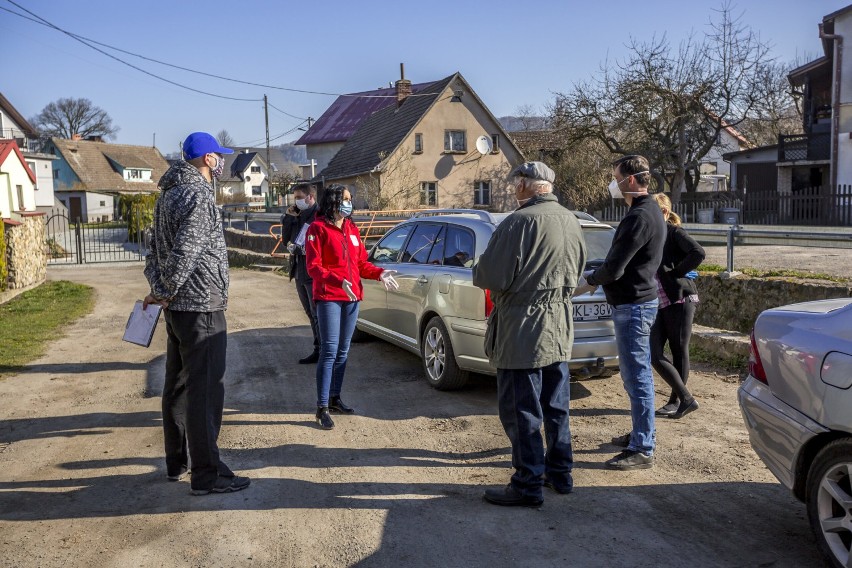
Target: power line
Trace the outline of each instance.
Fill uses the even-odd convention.
[[[303,117],[298,117],[284,111],[278,108],[274,105],[271,103],[267,103],[269,107],[270,107],[282,114],[295,119],[304,121],[307,120]]]
[[[264,84],[226,77],[196,70],[166,62],[145,56],[103,43],[65,30],[48,22],[39,16],[17,4],[12,0],[7,1],[37,18],[35,19],[5,8],[0,7],[4,11],[44,26],[53,28],[97,50],[86,42],[98,45],[148,61],[169,67],[188,72],[221,80],[252,86],[305,94],[311,94],[329,96],[367,98],[396,98],[396,94],[384,95],[355,94],[326,92]],[[145,73],[166,81],[171,82],[123,61],[118,58],[121,62]],[[434,96],[434,93],[412,93],[408,97]],[[233,99],[237,100],[256,101],[263,99]],[[117,59],[111,55],[98,50],[108,56]],[[294,118],[300,119],[303,117],[297,117],[284,113]],[[174,83],[184,88],[195,89]],[[201,91],[197,91],[206,94],[211,94]],[[280,109],[275,109],[283,113]]]
[[[7,0],[8,2],[30,14],[41,21],[42,25],[50,27],[64,34],[94,50],[123,64],[152,77],[181,88],[201,94],[223,99],[239,101],[254,102],[259,102],[263,99],[255,99],[232,97],[213,93],[191,87],[165,78],[150,72],[111,54],[93,45],[84,39],[53,24],[21,6],[12,0]],[[16,15],[21,15],[7,9],[3,9],[6,11]]]

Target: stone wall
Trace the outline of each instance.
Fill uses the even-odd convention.
[[[268,255],[273,251],[278,239],[267,234],[261,235],[229,228],[225,228],[224,231],[226,244],[228,248],[232,248],[257,252]],[[287,254],[286,249],[283,245],[275,252]]]
[[[44,213],[20,213],[21,222],[6,222],[5,229],[6,251],[8,266],[8,289],[14,289],[22,288],[43,282],[46,277],[47,257],[44,250],[45,242],[45,222]]]
[[[852,296],[852,290],[848,284],[793,282],[778,278],[754,278],[743,275],[727,279],[716,276],[703,275],[696,281],[699,291],[700,303],[696,312],[695,323],[713,328],[749,333],[758,315],[764,310],[788,304],[824,299]]]

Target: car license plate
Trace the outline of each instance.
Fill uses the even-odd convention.
[[[604,319],[611,318],[612,312],[611,306],[605,302],[593,302],[589,303],[573,303],[573,319],[576,321],[582,321]]]

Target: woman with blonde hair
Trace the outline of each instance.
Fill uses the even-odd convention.
[[[661,264],[656,274],[659,300],[658,314],[650,335],[652,363],[655,370],[672,389],[668,403],[656,411],[656,415],[677,419],[697,409],[699,405],[686,387],[690,368],[689,344],[696,305],[699,301],[694,280],[698,275],[695,270],[705,258],[704,250],[681,226],[681,218],[673,211],[670,199],[663,193],[652,194],[666,219],[667,235]],[[663,352],[667,342],[672,354],[671,361]]]

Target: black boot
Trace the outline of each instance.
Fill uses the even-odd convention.
[[[340,397],[336,396],[337,397],[331,397],[329,403],[329,411],[345,414],[352,414],[356,411],[352,408],[343,403]]]
[[[298,360],[298,364],[314,364],[318,362],[319,356],[319,351],[315,351],[310,355],[305,357]]]
[[[317,423],[322,429],[329,430],[334,428],[334,423],[329,413],[329,407],[318,407],[316,414],[316,419]]]

